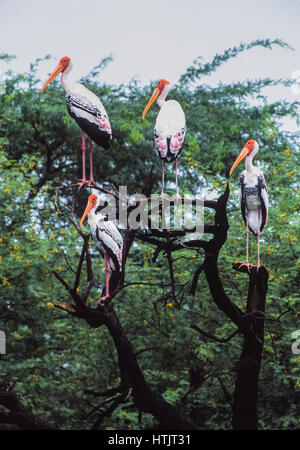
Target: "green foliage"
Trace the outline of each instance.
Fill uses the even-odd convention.
[[[55,186],[73,182],[81,177],[81,141],[79,128],[67,114],[63,91],[57,82],[51,83],[41,96],[39,90],[42,83],[37,77],[38,60],[26,74],[7,74],[5,95],[0,95],[0,162],[1,166],[0,215],[0,296],[0,327],[7,335],[7,355],[0,355],[1,383],[17,380],[16,390],[24,404],[42,419],[60,428],[90,428],[95,416],[85,417],[90,409],[84,389],[103,391],[117,386],[120,382],[116,351],[108,331],[102,327],[96,330],[52,307],[55,301],[68,301],[66,294],[52,274],[53,269],[70,282],[74,276],[73,269],[78,261],[81,243],[76,232],[63,216],[54,211]],[[262,147],[255,161],[263,169],[269,188],[270,206],[269,223],[262,237],[262,262],[269,267],[270,279],[266,312],[267,324],[259,396],[259,424],[264,429],[299,429],[299,357],[291,352],[291,333],[299,327],[299,184],[299,133],[284,132],[282,120],[296,117],[299,104],[285,101],[269,103],[262,92],[266,86],[288,85],[289,81],[261,79],[214,87],[194,83],[203,77],[211,74],[223,63],[242,52],[258,46],[269,48],[287,45],[279,40],[258,40],[228,50],[204,65],[199,58],[182,76],[169,95],[181,102],[187,118],[187,144],[179,160],[180,191],[195,194],[205,189],[207,194],[215,197],[223,192],[228,170],[247,138],[255,138]],[[194,297],[188,294],[194,271],[202,261],[203,254],[184,250],[174,253],[174,271],[181,307],[177,307],[169,288],[155,285],[170,284],[167,259],[162,253],[153,264],[151,246],[136,242],[131,251],[126,270],[126,282],[137,283],[120,292],[113,303],[135,352],[140,352],[138,359],[147,381],[169,402],[178,405],[204,429],[231,429],[231,409],[225,398],[223,388],[233,393],[234,379],[229,369],[239,357],[242,340],[238,335],[226,344],[206,338],[191,328],[192,324],[223,340],[236,330],[213,303],[202,274]],[[143,87],[135,80],[125,86],[102,85],[97,77],[112,59],[111,55],[100,62],[82,81],[99,96],[108,110],[113,130],[113,141],[110,151],[95,147],[94,179],[128,186],[129,193],[139,192],[151,165],[155,163],[156,191],[160,190],[161,164],[154,151],[153,126],[157,110],[154,106],[143,123],[141,115],[154,86]],[[226,292],[240,308],[245,309],[247,277],[232,271],[232,262],[243,260],[245,249],[245,229],[237,203],[237,170],[230,182],[231,194],[228,209],[230,227],[228,239],[220,255],[219,270]],[[137,411],[126,404],[116,410],[102,425],[108,429],[135,429],[139,428]],[[93,247],[93,263],[97,282],[88,300],[92,306],[99,297],[104,278],[103,261]],[[173,191],[174,172],[171,164],[166,171],[167,189]],[[155,426],[154,418],[145,414],[141,426],[145,428]],[[256,241],[251,235],[250,249],[251,261],[256,259]],[[83,205],[82,195],[75,211],[76,220],[80,217]],[[84,289],[86,280],[83,275],[79,289]],[[206,211],[205,220],[209,223],[212,216]],[[60,202],[69,202],[67,194]]]
[[[194,82],[198,79],[205,75],[209,75],[213,72],[216,71],[219,66],[226,62],[230,59],[235,57],[242,52],[249,50],[255,47],[262,47],[266,48],[271,49],[276,45],[280,46],[284,48],[292,49],[288,44],[283,41],[279,39],[269,40],[271,39],[260,40],[262,39],[258,39],[253,41],[248,44],[242,43],[238,46],[227,49],[223,54],[216,54],[212,61],[208,63],[204,64],[201,63],[202,58],[201,56],[196,59],[191,66],[187,69],[186,73],[181,76],[180,81],[182,83],[189,83]]]

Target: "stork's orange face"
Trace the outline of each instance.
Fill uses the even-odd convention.
[[[64,57],[60,59],[59,63],[41,89],[41,93],[42,93],[48,84],[55,78],[60,74],[58,73],[64,72],[65,70],[69,65],[71,60],[68,56],[64,56]]]
[[[165,86],[166,85],[170,84],[167,80],[163,79],[161,79],[157,84],[157,85],[147,105],[146,106],[142,115],[142,117],[143,121],[145,117],[147,112],[158,97],[161,93]]]
[[[244,147],[234,163],[230,170],[229,175],[230,177],[236,167],[245,157],[250,155],[252,152],[255,146],[255,142],[252,138],[245,143]]]
[[[88,198],[88,201],[84,212],[80,221],[79,227],[80,225],[81,227],[84,220],[87,215],[96,205],[97,201],[97,197],[95,194],[91,194]]]
[[[249,156],[253,150],[255,145],[255,141],[252,139],[250,140],[248,140],[245,145],[245,146],[243,147],[248,149],[248,153],[247,156]]]
[[[65,56],[61,58],[59,62],[59,64],[60,64],[64,67],[64,71],[67,68],[71,60],[68,56]]]
[[[163,79],[159,80],[159,81],[157,85],[157,89],[158,88],[162,91],[165,85],[171,84],[168,82],[170,81],[164,80],[166,79]]]

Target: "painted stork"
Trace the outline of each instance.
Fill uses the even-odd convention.
[[[106,300],[109,296],[109,267],[113,271],[122,271],[122,260],[123,240],[121,235],[114,223],[111,221],[104,221],[105,217],[100,213],[96,213],[98,207],[100,203],[100,199],[96,194],[92,194],[88,197],[88,201],[84,212],[80,221],[80,225],[81,227],[86,216],[88,216],[88,222],[90,226],[92,238],[105,261],[106,275],[106,291],[105,296],[100,299],[101,301]]]
[[[186,129],[186,124],[185,115],[180,104],[174,100],[165,100],[170,88],[170,84],[166,79],[161,79],[158,83],[142,115],[142,119],[144,119],[152,104],[157,100],[160,110],[155,123],[154,132],[156,147],[157,152],[163,163],[162,184],[162,191],[161,195],[163,196],[164,186],[164,180],[165,162],[171,162],[175,161],[176,183],[176,192],[178,197],[178,182],[177,159],[182,150]]]
[[[82,140],[82,158],[83,174],[79,189],[85,184],[90,185],[95,184],[93,176],[92,153],[92,141],[107,150],[110,146],[110,142],[112,135],[110,123],[105,109],[99,98],[95,94],[79,83],[69,81],[68,76],[73,66],[70,58],[66,56],[60,59],[59,63],[41,89],[41,94],[48,84],[57,76],[62,72],[61,83],[66,92],[66,102],[68,112],[81,128]],[[88,135],[89,139],[90,173],[90,180],[86,180],[85,165],[85,157],[86,147],[85,143],[84,132]]]
[[[229,177],[232,174],[236,166],[246,157],[245,164],[246,169],[241,173],[239,183],[241,208],[243,219],[247,228],[247,237],[246,260],[241,266],[246,265],[249,271],[250,265],[248,260],[249,252],[249,230],[255,235],[257,236],[257,270],[260,266],[259,243],[260,235],[267,223],[268,217],[268,198],[266,181],[261,170],[254,166],[253,167],[252,161],[259,149],[259,145],[256,141],[251,139],[246,142],[243,149],[237,158],[230,170]]]

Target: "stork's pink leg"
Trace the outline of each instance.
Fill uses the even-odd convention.
[[[260,253],[259,248],[260,232],[260,205],[258,208],[258,225],[257,240],[257,270],[259,269],[260,265]]]
[[[86,179],[86,169],[85,165],[86,157],[86,147],[84,135],[83,131],[81,129],[82,139],[82,166],[83,174],[79,184],[79,190],[84,185],[88,183],[88,182]]]
[[[177,162],[177,158],[176,158],[174,166],[175,166],[176,182],[176,195],[177,199],[179,197],[178,190],[178,171]]]
[[[246,259],[245,263],[241,264],[239,267],[239,268],[243,266],[247,266],[249,272],[250,270],[250,265],[248,260],[249,258],[249,234],[248,217],[248,212],[246,207],[245,209],[246,223],[247,231],[247,235],[246,252]]]
[[[246,252],[246,263],[248,263],[249,255],[249,234],[248,217],[248,212],[246,208],[246,221],[247,231],[247,235]]]
[[[163,199],[164,191],[164,180],[165,164],[165,160],[163,160],[162,177],[162,187],[161,196]]]
[[[89,149],[90,167],[90,180],[88,182],[89,185],[95,184],[95,182],[93,176],[93,154],[92,145],[92,141],[93,140],[89,139]]]
[[[104,257],[105,261],[106,277],[106,289],[105,296],[103,297],[101,297],[100,301],[105,301],[109,296],[109,258],[105,253]]]

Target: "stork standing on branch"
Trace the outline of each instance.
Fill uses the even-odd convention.
[[[241,208],[243,219],[247,228],[247,237],[246,260],[241,266],[246,265],[249,271],[250,265],[248,260],[249,252],[249,230],[255,235],[257,236],[257,270],[260,266],[259,239],[262,232],[267,223],[268,217],[268,198],[266,181],[261,170],[254,166],[253,167],[252,161],[259,149],[259,144],[253,139],[247,141],[243,149],[237,158],[230,170],[229,176],[231,176],[236,166],[246,157],[245,165],[246,169],[241,173],[239,183]]]
[[[178,182],[177,159],[182,150],[186,129],[186,124],[185,115],[180,104],[174,100],[165,101],[166,97],[170,89],[170,84],[167,80],[161,79],[158,83],[142,115],[142,119],[144,119],[147,112],[156,99],[160,109],[160,111],[157,117],[154,131],[156,147],[159,156],[163,162],[162,185],[162,191],[161,195],[163,196],[164,186],[164,180],[165,162],[171,162],[175,161],[176,183],[176,192],[178,197]]]
[[[121,235],[114,223],[111,221],[104,221],[105,217],[100,213],[96,213],[98,207],[100,203],[100,198],[93,194],[88,197],[88,201],[84,212],[80,221],[80,226],[82,225],[86,216],[88,216],[88,222],[90,226],[92,239],[94,240],[97,248],[105,259],[106,277],[106,295],[99,300],[103,301],[110,297],[109,288],[109,267],[113,271],[122,271],[122,262],[123,240]]]
[[[79,189],[84,185],[91,185],[95,184],[93,176],[92,145],[92,141],[107,150],[110,146],[110,142],[112,135],[110,123],[105,109],[99,98],[95,94],[79,83],[69,81],[68,76],[73,66],[70,58],[66,56],[60,59],[59,63],[43,86],[40,92],[43,92],[47,85],[57,76],[62,72],[61,83],[66,92],[66,102],[68,111],[71,117],[77,122],[81,129],[82,139],[82,164],[83,172],[82,179],[79,185]],[[86,180],[85,165],[85,156],[86,148],[84,132],[89,136],[90,175],[90,179]]]

